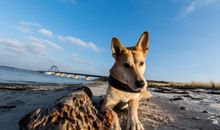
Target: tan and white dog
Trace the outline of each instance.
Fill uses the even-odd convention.
[[[121,104],[127,104],[128,108],[128,112],[127,129],[130,130],[144,130],[142,123],[138,120],[138,112],[137,112],[139,105],[139,100],[144,97],[151,98],[151,94],[147,90],[147,83],[144,77],[144,74],[146,66],[145,62],[149,49],[149,32],[144,32],[140,38],[136,46],[127,48],[119,41],[119,39],[114,37],[112,40],[112,54],[115,59],[115,63],[111,69],[110,68],[109,84],[107,92],[102,109],[110,111],[113,113],[113,124],[111,129],[117,130],[121,130],[118,117],[116,113],[113,109],[116,105]]]

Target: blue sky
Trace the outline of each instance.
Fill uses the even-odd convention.
[[[175,81],[208,81],[212,80],[220,82],[220,70],[220,4],[220,0],[18,0],[14,1],[10,0],[0,0],[0,65],[4,65],[37,70],[44,70],[55,64],[63,71],[69,71],[93,74],[108,75],[108,72],[114,61],[111,55],[111,38],[116,35],[127,46],[135,45],[141,34],[145,31],[150,32],[150,51],[147,60],[147,70],[145,76],[149,79]]]

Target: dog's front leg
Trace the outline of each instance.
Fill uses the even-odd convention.
[[[118,102],[118,101],[113,99],[110,97],[106,96],[104,103],[102,107],[102,111],[108,112],[106,111],[110,112],[113,117],[112,116],[112,121],[109,122],[112,122],[111,127],[110,125],[111,128],[109,129],[114,130],[121,130],[120,123],[119,125],[119,120],[117,114],[113,109],[114,107]]]
[[[129,100],[128,114],[127,129],[128,130],[144,130],[142,123],[139,121],[138,116],[138,111],[139,101],[137,100],[131,100],[130,102]]]
[[[118,117],[116,113],[113,109],[109,108],[105,107],[107,108],[103,108],[103,111],[110,113],[111,113],[112,117],[113,116],[110,120],[109,122],[111,122],[110,129],[108,130],[121,130],[121,127],[120,126]]]

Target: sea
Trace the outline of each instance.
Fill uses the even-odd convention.
[[[47,75],[43,73],[36,71],[23,69],[12,67],[4,66],[0,66],[0,83],[47,83],[64,84],[78,84],[90,82],[91,81],[86,81],[82,79],[76,79],[72,78],[60,77],[52,75]]]

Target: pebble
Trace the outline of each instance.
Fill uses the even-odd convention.
[[[208,111],[204,110],[203,113],[208,113]]]
[[[201,119],[198,117],[192,117],[192,119],[197,120]]]
[[[175,97],[169,100],[172,101],[183,100],[183,98],[181,97]]]
[[[182,106],[179,108],[182,110],[186,110],[186,107]]]

